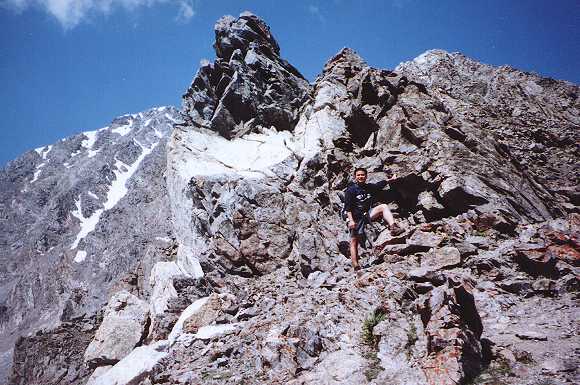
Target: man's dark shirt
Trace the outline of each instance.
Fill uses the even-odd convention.
[[[354,182],[349,185],[345,193],[345,204],[344,208],[346,212],[352,212],[354,221],[357,222],[367,213],[368,213],[373,203],[378,192],[384,188],[389,183],[386,181],[381,181],[377,183],[367,183],[360,185]]]

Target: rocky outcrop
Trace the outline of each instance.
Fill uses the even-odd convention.
[[[480,339],[483,329],[482,323],[475,304],[474,298],[471,293],[473,289],[469,283],[454,282],[450,277],[445,286],[440,286],[431,291],[428,297],[419,309],[427,338],[427,350],[429,354],[422,365],[429,384],[452,385],[475,377],[482,370],[483,356]]]
[[[269,28],[261,19],[251,13],[245,12],[237,19],[230,16],[223,17],[215,24],[215,34],[216,40],[214,46],[217,58],[215,62],[202,65],[183,98],[184,113],[188,122],[210,129],[229,139],[242,136],[248,133],[274,127],[278,130],[292,130],[298,119],[298,109],[308,97],[309,87],[308,83],[294,67],[280,57],[280,49]]]
[[[480,63],[458,53],[448,53],[439,49],[426,52],[411,62],[399,64],[396,71],[426,86],[431,94],[436,95],[442,103],[464,122],[457,132],[449,133],[468,143],[470,136],[475,134],[472,129],[485,133],[506,163],[511,163],[526,182],[544,202],[543,210],[535,201],[530,202],[537,211],[548,211],[552,215],[561,215],[562,211],[575,212],[578,205],[578,178],[573,176],[577,157],[578,127],[580,123],[578,93],[578,86],[570,83],[541,77],[536,74],[526,73],[507,66],[494,67]],[[506,186],[499,183],[498,175],[485,181],[493,190],[503,193]],[[528,207],[529,215],[535,211]]]
[[[172,217],[171,239],[135,273],[111,289],[111,294],[125,289],[149,303],[150,331],[136,327],[142,337],[134,350],[112,366],[97,368],[89,383],[192,384],[366,384],[547,383],[574,382],[580,360],[575,348],[580,341],[574,331],[575,299],[579,285],[577,204],[569,167],[541,154],[546,138],[557,138],[550,150],[576,162],[578,156],[566,138],[575,138],[578,125],[578,87],[513,70],[486,66],[457,54],[433,50],[391,71],[371,68],[352,49],[343,49],[330,59],[312,86],[280,56],[279,46],[265,23],[255,15],[244,13],[237,18],[224,17],[216,25],[216,61],[203,65],[184,97],[182,120],[174,128],[167,149],[166,183]],[[361,253],[362,271],[355,274],[350,268],[347,233],[338,213],[342,204],[339,197],[356,166],[367,167],[372,181],[396,175],[378,199],[389,204],[404,232],[395,236],[380,222],[367,226],[371,247]],[[72,320],[82,306],[71,305],[65,313]],[[112,307],[109,318],[120,318],[124,309]],[[542,177],[555,168],[549,183]],[[526,167],[525,161],[537,160],[534,166]],[[525,155],[521,142],[533,153]]]
[[[91,372],[83,363],[83,353],[91,341],[100,321],[100,316],[88,318],[79,318],[65,322],[51,330],[38,331],[33,335],[19,338],[15,344],[13,362],[9,384],[28,385],[55,384],[61,383],[81,385],[85,383]]]
[[[241,331],[206,341],[177,342],[150,379],[155,383],[205,381],[211,383],[382,383],[463,383],[485,372],[498,352],[491,347],[495,335],[484,331],[490,314],[479,315],[481,293],[517,275],[525,262],[517,234],[572,211],[565,198],[544,186],[533,170],[526,169],[506,150],[505,139],[497,136],[490,122],[500,125],[503,115],[484,108],[474,99],[448,96],[413,70],[431,63],[420,58],[394,72],[370,68],[354,51],[345,48],[329,61],[311,89],[311,98],[299,108],[299,118],[292,132],[262,131],[243,136],[225,135],[229,142],[206,130],[210,125],[192,121],[174,131],[168,155],[168,183],[179,246],[177,264],[198,267],[190,273],[204,275],[218,293],[235,296],[237,313],[224,316],[221,322],[239,322]],[[354,165],[366,166],[376,179],[398,174],[381,198],[390,203],[406,232],[393,238],[381,225],[369,229],[375,248],[367,261],[367,271],[355,279],[348,269],[347,237],[336,213],[341,204],[336,194],[345,188]],[[364,325],[371,325],[366,330],[374,342],[370,347],[360,335]],[[205,368],[187,375],[179,369],[191,364]],[[554,108],[561,101],[545,96],[545,108]],[[481,120],[474,118],[472,108],[481,108]],[[207,358],[195,353],[205,348],[211,352]],[[576,104],[573,93],[568,93],[570,109]],[[325,314],[322,320],[312,320],[311,313]],[[562,289],[562,301],[569,301],[568,289]],[[534,283],[535,287],[549,289],[550,284]],[[487,289],[472,282],[489,281]],[[544,263],[549,272],[553,262]],[[256,112],[245,119],[257,119]],[[251,369],[245,362],[257,362]],[[538,256],[529,259],[548,261]],[[511,129],[526,130],[522,125]]]

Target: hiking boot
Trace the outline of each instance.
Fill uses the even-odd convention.
[[[390,232],[391,236],[397,236],[405,232],[405,229],[404,229],[396,224],[392,224],[394,225],[390,226]]]

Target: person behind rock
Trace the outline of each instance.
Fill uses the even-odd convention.
[[[355,181],[350,184],[345,193],[345,198],[344,209],[347,216],[347,220],[350,236],[350,253],[353,267],[356,271],[360,269],[358,261],[358,247],[360,242],[365,240],[364,226],[372,221],[376,220],[382,217],[389,226],[392,235],[398,235],[404,231],[397,226],[391,212],[386,204],[382,204],[372,207],[378,192],[384,188],[390,181],[396,178],[394,174],[390,179],[381,181],[377,183],[366,183],[367,177],[367,169],[360,167],[355,169],[354,174]]]

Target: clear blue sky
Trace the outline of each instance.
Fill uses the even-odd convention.
[[[533,71],[545,76],[580,83],[580,0],[482,0],[478,1],[452,0],[425,1],[417,0],[354,1],[340,0],[285,1],[133,0],[0,0],[0,166],[27,150],[54,142],[69,135],[106,126],[116,116],[162,105],[180,105],[181,95],[189,85],[202,59],[213,59],[213,25],[220,16],[249,10],[264,18],[271,28],[281,47],[282,55],[300,70],[309,80],[313,80],[328,59],[344,46],[353,47],[372,67],[393,68],[402,61],[410,60],[428,49],[438,48],[461,52],[482,62],[495,65],[507,64],[526,71]]]

